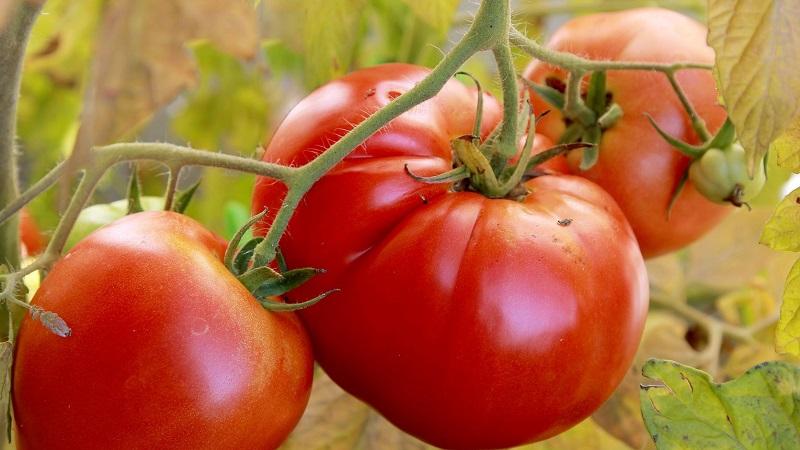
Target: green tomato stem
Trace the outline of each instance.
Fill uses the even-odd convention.
[[[493,53],[499,73],[499,77],[502,83],[504,118],[501,124],[498,139],[498,144],[501,156],[505,159],[512,157],[516,153],[517,145],[517,131],[518,121],[517,119],[519,107],[519,92],[516,72],[514,66],[510,48],[506,39],[500,46],[493,47]]]
[[[515,28],[511,28],[509,38],[511,43],[535,58],[552,65],[560,67],[568,71],[581,71],[586,72],[616,70],[633,70],[656,71],[664,73],[673,72],[684,69],[697,69],[712,70],[714,65],[690,62],[660,63],[629,61],[610,61],[586,59],[571,53],[558,51],[546,48],[526,36]]]
[[[663,72],[667,77],[672,87],[690,118],[692,126],[702,143],[711,139],[711,134],[708,129],[704,120],[699,115],[687,96],[676,77],[675,70],[671,70]]]
[[[183,166],[181,165],[175,165],[169,167],[167,186],[165,192],[164,205],[163,209],[167,211],[172,210],[175,194],[177,190],[179,180],[181,171]]]
[[[503,43],[510,23],[509,0],[493,0],[482,2],[472,25],[463,37],[447,55],[433,68],[430,74],[413,88],[403,94],[356,126],[318,157],[304,166],[291,183],[282,205],[264,239],[255,249],[255,264],[262,265],[271,262],[275,257],[278,243],[301,199],[316,181],[347,156],[351,151],[392,120],[417,105],[435,96],[470,57],[479,51],[491,49]]]
[[[4,207],[15,200],[18,195],[17,165],[15,147],[17,109],[23,63],[26,45],[34,22],[39,13],[43,2],[24,2],[15,2],[4,26],[0,28],[0,81],[0,207]],[[12,267],[18,267],[20,263],[19,220],[14,218],[0,224],[0,261]]]

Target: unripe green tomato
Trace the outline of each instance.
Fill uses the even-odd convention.
[[[765,173],[763,165],[759,161],[756,165],[754,176],[750,178],[747,173],[747,166],[744,149],[740,144],[735,143],[726,149],[713,148],[708,150],[697,160],[692,163],[689,170],[689,179],[698,191],[710,200],[719,203],[732,203],[738,207],[755,197],[763,188],[765,181]]]
[[[71,248],[81,240],[95,230],[101,227],[111,223],[127,214],[128,208],[128,199],[124,199],[105,204],[98,204],[90,206],[82,210],[77,220],[68,237],[65,248],[66,251]],[[155,196],[142,196],[140,200],[142,208],[147,211],[164,209],[164,198]]]

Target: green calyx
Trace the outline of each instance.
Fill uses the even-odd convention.
[[[748,175],[745,151],[737,141],[734,127],[730,119],[726,120],[717,133],[701,145],[692,145],[666,133],[651,117],[647,117],[660,136],[677,150],[693,160],[679,185],[674,192],[670,206],[674,203],[687,180],[692,182],[696,190],[715,203],[729,203],[737,207],[744,206],[762,190],[766,179],[764,164],[757,164],[752,178]]]
[[[766,178],[764,164],[757,164],[755,172],[753,177],[748,176],[745,152],[742,146],[738,143],[734,143],[726,148],[711,148],[705,151],[701,157],[697,159],[690,165],[688,177],[698,191],[710,200],[719,203],[730,203],[738,207],[745,205],[760,192],[764,185]]]
[[[559,144],[583,143],[588,145],[583,149],[580,170],[588,170],[596,163],[599,157],[599,143],[604,131],[614,126],[623,115],[623,110],[617,103],[613,103],[612,98],[606,88],[606,73],[602,71],[596,71],[591,74],[586,92],[582,94],[578,93],[583,73],[571,74],[567,84],[555,79],[548,80],[549,84],[541,85],[525,80],[529,87],[548,103],[563,112],[566,128],[559,140]]]
[[[238,230],[231,240],[224,256],[224,264],[253,295],[265,309],[272,311],[294,311],[314,305],[332,293],[338,291],[336,289],[326,292],[306,301],[295,303],[287,303],[274,299],[298,287],[320,273],[324,273],[323,269],[309,268],[302,268],[290,270],[286,267],[282,256],[278,259],[280,272],[266,265],[256,266],[253,261],[255,249],[264,239],[260,237],[253,238],[240,246],[240,242],[247,230],[264,217],[267,211],[261,213],[254,216]]]

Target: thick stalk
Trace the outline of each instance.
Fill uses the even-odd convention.
[[[355,148],[389,122],[415,106],[435,96],[469,58],[479,51],[492,49],[503,41],[510,19],[509,0],[492,0],[482,2],[472,26],[451,51],[442,59],[425,79],[384,107],[372,114],[314,160],[302,168],[302,175],[289,185],[289,190],[280,209],[277,213],[265,238],[255,249],[255,263],[260,266],[275,259],[277,245],[286,228],[293,213],[303,196],[319,178],[344,158]]]
[[[17,167],[15,149],[15,141],[17,106],[26,44],[33,24],[41,8],[41,2],[19,1],[4,27],[0,31],[0,208],[13,201],[18,195]],[[7,264],[18,268],[20,261],[18,220],[14,218],[0,225],[0,264]]]

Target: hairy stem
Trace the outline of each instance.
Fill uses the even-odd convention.
[[[665,73],[685,69],[701,69],[712,70],[714,65],[691,62],[659,63],[628,61],[606,61],[586,59],[570,53],[549,49],[539,44],[514,28],[512,28],[509,36],[511,43],[535,58],[568,71],[581,71],[586,72],[616,70],[633,70],[656,71]]]
[[[174,166],[170,166],[169,169],[167,185],[165,193],[164,205],[163,209],[167,211],[171,210],[173,206],[174,199],[175,193],[177,189],[180,176],[182,165],[176,165]]]
[[[8,17],[8,21],[0,31],[0,209],[18,197],[17,167],[15,149],[15,143],[17,104],[26,44],[32,27],[41,7],[41,2],[19,1]],[[0,264],[7,264],[13,267],[18,267],[20,262],[18,220],[15,218],[0,224]]]
[[[507,42],[504,42],[493,49],[494,57],[498,68],[500,80],[502,85],[504,117],[499,134],[498,141],[501,154],[506,159],[510,158],[516,153],[517,143],[517,118],[519,106],[519,92],[516,72],[513,63],[512,54]]]
[[[417,105],[435,96],[469,58],[479,51],[491,49],[503,41],[510,19],[508,0],[493,0],[482,2],[472,26],[458,43],[434,68],[429,75],[410,90],[406,92],[356,126],[318,157],[302,168],[302,173],[291,183],[284,201],[264,239],[255,249],[255,263],[262,266],[275,258],[277,245],[302,197],[318,179],[344,158],[357,146],[392,120]]]

